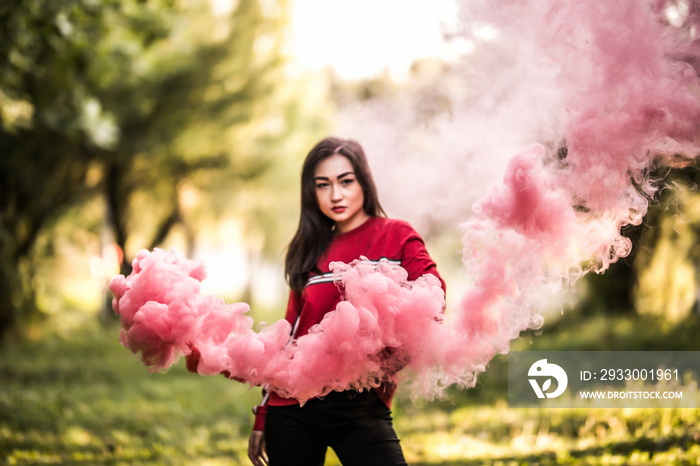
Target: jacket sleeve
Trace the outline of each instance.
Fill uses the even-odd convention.
[[[256,430],[263,431],[265,426],[265,422],[267,409],[267,404],[262,404],[253,408],[253,413],[255,416],[254,422],[252,430]]]
[[[426,248],[423,240],[416,232],[411,229],[406,238],[404,244],[401,258],[402,266],[408,273],[408,279],[413,281],[426,274],[431,274],[437,277],[440,281],[444,293],[447,289],[444,281],[438,272],[436,264],[430,256]]]

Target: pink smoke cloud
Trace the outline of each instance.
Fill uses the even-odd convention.
[[[252,329],[253,319],[246,315],[249,307],[243,303],[230,304],[209,295],[199,296],[199,283],[204,277],[204,268],[174,251],[141,251],[134,261],[134,271],[128,277],[116,276],[110,285],[115,297],[113,307],[122,320],[121,342],[134,352],[140,352],[143,362],[154,371],[167,370],[182,355],[188,355],[194,347],[201,353],[197,370],[202,376],[226,373],[229,377],[255,385],[263,385],[283,395],[304,401],[317,395],[352,387],[360,389],[374,386],[393,375],[399,369],[384,352],[399,349],[407,361],[416,366],[432,366],[437,358],[426,351],[424,333],[444,332],[440,322],[444,305],[444,297],[439,279],[430,275],[409,284],[405,270],[383,263],[378,267],[361,260],[349,265],[336,263],[332,266],[339,279],[347,299],[306,334],[289,344],[290,324],[283,319],[257,333]]]

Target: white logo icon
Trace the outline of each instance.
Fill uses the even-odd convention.
[[[528,379],[534,390],[538,398],[554,398],[560,396],[566,388],[568,383],[568,378],[566,373],[560,366],[551,363],[547,363],[547,359],[542,359],[535,362],[530,368],[528,372],[528,376],[543,377],[548,377],[540,388],[536,379],[530,378]],[[555,391],[551,392],[547,392],[551,385],[552,378],[556,379],[557,383],[557,387]]]

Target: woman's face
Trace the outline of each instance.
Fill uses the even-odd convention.
[[[358,181],[351,162],[347,157],[339,154],[334,154],[318,162],[314,171],[314,179],[318,204],[322,213],[335,222],[338,233],[345,233],[361,225],[370,216],[363,210],[364,196],[362,187]]]

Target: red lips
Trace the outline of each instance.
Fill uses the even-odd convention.
[[[336,213],[343,213],[346,209],[346,207],[342,206],[335,206],[337,207],[333,207],[331,210]]]

